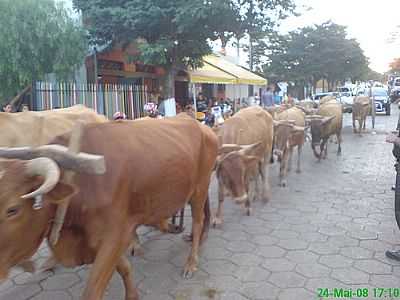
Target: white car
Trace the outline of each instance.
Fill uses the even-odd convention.
[[[354,100],[353,94],[351,88],[349,87],[339,87],[338,90],[339,94],[338,98],[340,102],[341,104],[342,102],[344,112],[352,112],[352,107]]]

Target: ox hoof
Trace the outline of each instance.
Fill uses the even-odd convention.
[[[246,211],[246,215],[249,216],[251,215],[252,211],[252,209],[251,208],[247,208]]]
[[[184,241],[188,242],[192,242],[193,240],[193,235],[191,234],[186,234],[188,235],[183,235],[183,237],[182,237]]]
[[[300,168],[299,170],[298,168],[296,171],[297,174],[300,174],[301,172]]]
[[[168,224],[168,227],[167,232],[173,234],[179,234],[183,232],[184,231],[184,227],[178,226],[180,225]]]
[[[185,268],[182,274],[182,277],[185,279],[189,279],[193,278],[195,272],[197,271],[197,267],[193,266],[185,266]]]
[[[52,271],[56,268],[57,264],[57,263],[56,259],[52,256],[51,256],[40,266],[39,271],[40,272],[45,272]]]
[[[144,256],[145,252],[144,254],[144,249],[142,247],[139,247],[135,249],[134,247],[131,252],[131,256],[141,257]]]
[[[222,218],[214,217],[212,221],[212,224],[214,228],[218,226],[222,225],[223,221]]]

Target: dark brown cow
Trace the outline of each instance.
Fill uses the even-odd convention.
[[[314,155],[320,162],[321,158],[326,159],[327,155],[328,140],[331,135],[336,135],[338,143],[337,155],[341,155],[341,141],[342,143],[341,133],[343,120],[342,104],[332,102],[328,102],[322,105],[321,105],[318,111],[318,115],[311,116],[307,117],[310,122],[311,131],[312,139],[311,145]],[[320,152],[318,152],[317,147],[319,147]]]
[[[43,208],[39,210],[32,209],[32,199],[20,199],[22,195],[37,189],[44,179],[26,171],[27,162],[19,160],[5,160],[0,162],[0,169],[3,175],[0,184],[0,274],[3,279],[11,267],[28,258],[35,253],[43,239],[47,238],[55,212],[55,207],[52,203],[70,197],[71,200],[58,243],[54,246],[50,245],[56,259],[65,266],[70,267],[93,263],[82,299],[89,300],[101,300],[110,279],[115,269],[122,276],[126,292],[125,300],[135,300],[139,298],[133,283],[131,265],[124,254],[131,242],[132,235],[140,224],[153,224],[172,215],[189,201],[191,205],[193,222],[192,229],[193,242],[191,251],[184,269],[184,276],[188,277],[197,270],[198,260],[198,251],[202,234],[205,230],[204,211],[207,202],[210,179],[218,151],[217,138],[211,130],[189,117],[180,116],[163,120],[149,120],[129,121],[87,125],[83,130],[81,144],[81,151],[104,156],[107,171],[104,175],[96,176],[77,173],[72,184],[65,184],[62,180],[54,182],[51,191],[43,195]],[[68,144],[65,136],[55,139],[56,144]],[[0,151],[1,156],[10,151]]]

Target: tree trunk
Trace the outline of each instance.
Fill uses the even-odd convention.
[[[175,81],[176,69],[173,67],[171,67],[166,70],[167,72],[162,81],[162,89],[163,89],[162,93],[162,97],[165,99],[174,98],[175,96]]]
[[[249,65],[250,71],[253,71],[253,55],[252,38],[250,34],[249,35]]]

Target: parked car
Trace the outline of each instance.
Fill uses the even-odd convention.
[[[351,113],[354,99],[352,89],[349,87],[340,87],[338,88],[339,96],[339,101],[342,105],[343,107],[343,111]]]
[[[311,99],[314,103],[314,108],[317,108],[319,105],[320,99],[321,99],[326,96],[330,96],[337,97],[338,93],[334,92],[326,92],[324,93],[317,93],[311,97]]]
[[[376,112],[379,113],[386,113],[386,115],[390,115],[391,111],[391,105],[390,98],[388,94],[387,89],[378,87],[375,87],[371,89],[372,96],[375,102]]]
[[[390,98],[392,102],[393,102],[397,101],[400,97],[400,77],[396,77],[393,81],[392,86],[391,84]]]

